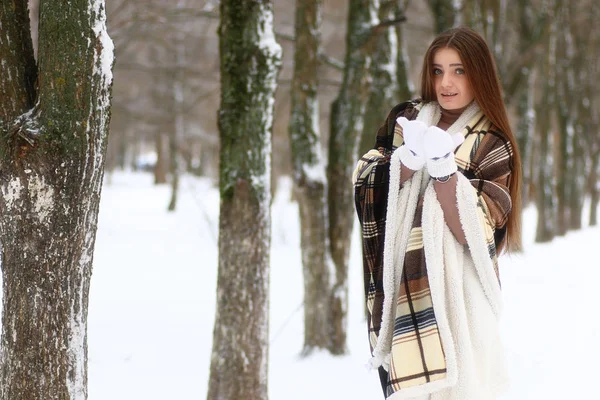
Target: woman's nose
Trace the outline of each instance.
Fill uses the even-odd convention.
[[[442,83],[441,81],[442,87],[449,87],[453,84],[452,83],[451,77],[449,73],[444,73],[442,77]]]

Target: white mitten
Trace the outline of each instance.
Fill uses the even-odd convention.
[[[451,135],[445,131],[435,126],[431,126],[427,130],[424,136],[424,140],[423,144],[427,165],[429,175],[434,178],[439,178],[451,175],[457,171],[457,168],[454,156],[454,151],[458,146],[464,142],[464,138],[461,132]]]
[[[423,145],[424,135],[428,127],[423,122],[414,120],[412,122],[404,117],[397,118],[397,123],[402,127],[403,131],[404,145],[398,148],[400,161],[408,168],[415,171],[420,170],[426,163]]]

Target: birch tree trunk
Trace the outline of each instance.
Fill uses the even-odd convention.
[[[332,354],[343,354],[346,350],[347,281],[350,242],[354,220],[354,207],[351,175],[358,156],[358,147],[364,124],[365,109],[369,97],[370,83],[370,61],[375,48],[374,31],[377,27],[379,0],[351,0],[349,5],[344,76],[340,93],[332,105],[328,164],[327,169],[329,217],[329,234],[332,258],[336,267],[336,274],[334,288],[331,300],[332,314]]]
[[[270,231],[270,190],[271,164],[270,159],[274,96],[276,81],[281,61],[281,49],[275,40],[273,26],[273,3],[266,0],[222,0],[220,4],[220,19],[221,103],[219,113],[219,128],[221,141],[220,174],[219,266],[216,308],[208,394],[208,400],[268,399],[268,344],[269,324],[268,315]]]
[[[322,16],[322,0],[308,0],[296,3],[294,74],[291,91],[291,115],[289,128],[293,166],[294,193],[299,205],[300,213],[301,242],[304,285],[304,344],[302,353],[308,356],[315,348],[330,349],[332,345],[330,303],[335,276],[335,269],[329,251],[329,246],[325,172],[325,163],[321,149],[319,126],[318,78],[320,38],[320,27]]]
[[[112,74],[113,45],[106,31],[105,0],[91,0],[75,2],[41,2],[40,9],[38,67],[34,60],[26,1],[1,2],[0,7],[0,124],[0,232],[3,292],[2,335],[0,350],[0,400],[29,399],[87,399],[87,325],[88,297],[108,131]]]

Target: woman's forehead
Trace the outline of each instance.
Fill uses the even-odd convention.
[[[433,60],[434,64],[444,65],[457,64],[462,64],[462,60],[461,60],[460,56],[456,50],[452,48],[445,47],[438,50],[434,53]]]

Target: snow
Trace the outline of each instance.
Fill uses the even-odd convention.
[[[46,184],[44,177],[37,174],[30,174],[28,181],[28,190],[30,194],[30,199],[33,205],[34,211],[40,222],[45,222],[54,207],[54,188],[51,186]]]
[[[265,103],[265,96],[267,105],[264,109],[268,111],[263,116],[262,126],[271,131],[273,123],[273,109],[275,100],[274,96],[277,86],[277,78],[281,62],[282,52],[282,48],[276,41],[273,24],[273,16],[272,7],[268,5],[261,5],[262,9],[259,18],[257,34],[259,41],[257,45],[265,58],[268,65],[264,67],[267,74],[263,79],[264,88],[258,92],[253,103],[261,105]],[[271,135],[266,135],[261,158],[266,166],[263,173],[259,175],[251,177],[251,182],[253,186],[263,188],[268,194],[263,200],[262,209],[267,208],[270,201],[271,157],[272,150]],[[248,93],[252,93],[251,83],[254,79],[248,79]],[[253,57],[253,75],[256,75],[256,59]]]
[[[5,199],[5,201],[10,209],[15,206],[15,202],[20,199],[21,195],[22,187],[20,179],[17,177],[12,177],[6,184],[5,186],[0,187],[2,195]]]
[[[208,383],[216,294],[219,191],[207,180],[183,176],[177,212],[165,212],[171,193],[168,185],[154,186],[152,175],[143,173],[115,173],[103,188],[91,286],[88,318],[89,400],[149,400],[206,398]],[[600,228],[585,228],[547,244],[534,244],[536,212],[529,207],[524,214],[525,253],[500,258],[505,303],[502,331],[512,385],[502,400],[559,399],[595,398],[595,355],[600,354],[600,319],[594,317],[596,305],[600,303],[600,292],[596,287],[600,264],[592,252],[600,238]],[[330,399],[382,399],[377,374],[366,369],[369,353],[363,309],[362,272],[358,231],[353,236],[349,276],[348,355],[336,358],[320,351],[307,358],[299,357],[303,342],[303,289],[297,204],[290,202],[291,181],[285,177],[279,184],[272,206],[272,234],[270,304],[269,395],[271,400]],[[589,205],[583,215],[589,215]]]
[[[105,0],[93,0],[90,6],[90,14],[95,19],[95,23],[92,29],[102,44],[102,49],[99,56],[99,63],[96,63],[97,73],[100,73],[104,78],[104,84],[108,87],[111,85],[113,77],[112,68],[114,61],[114,44],[107,31],[106,23]]]

